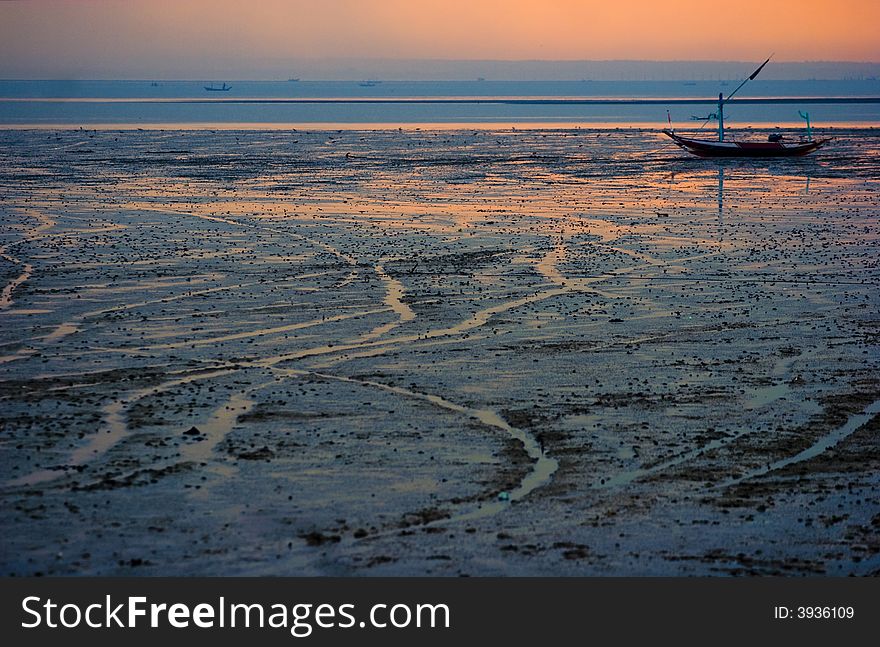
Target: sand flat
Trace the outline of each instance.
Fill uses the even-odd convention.
[[[211,131],[0,130],[0,449],[4,575],[141,574],[511,575],[870,574],[880,573],[880,449],[878,445],[880,268],[880,131],[836,130],[833,145],[807,159],[717,162],[689,158],[651,130],[481,130]]]

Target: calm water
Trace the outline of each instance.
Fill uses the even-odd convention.
[[[234,125],[327,124],[545,124],[665,124],[667,108],[674,123],[700,125],[691,118],[704,116],[713,110],[709,101],[721,91],[729,93],[737,84],[714,81],[450,81],[446,82],[266,81],[0,81],[0,126],[102,125]],[[799,125],[798,109],[809,111],[815,126],[880,124],[880,103],[821,104],[800,101],[784,104],[731,104],[724,113],[730,125]],[[741,91],[737,98],[804,97],[880,97],[880,80],[830,81],[754,81]],[[553,103],[553,99],[644,99],[645,103],[587,105],[574,103]],[[512,96],[526,103],[477,103],[473,100]],[[203,87],[227,82],[232,88],[226,92],[208,92]],[[682,105],[676,100],[705,98],[707,104]],[[322,103],[296,102],[305,99],[321,99]]]

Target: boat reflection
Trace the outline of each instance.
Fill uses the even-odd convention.
[[[743,178],[736,178],[728,168],[723,164],[719,164],[717,168],[717,212],[720,221],[724,214],[724,204],[725,180],[732,181]],[[802,177],[803,185],[802,195],[809,195],[810,191],[812,175],[807,174]],[[793,177],[789,180],[797,181],[799,178]],[[794,195],[794,190],[790,192]],[[674,174],[672,179],[674,180]]]

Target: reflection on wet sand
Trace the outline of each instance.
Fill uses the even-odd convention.
[[[3,563],[9,573],[125,573],[135,561],[144,572],[447,574],[793,572],[868,573],[878,558],[856,554],[872,518],[877,484],[871,428],[876,425],[877,194],[876,133],[855,133],[828,156],[797,163],[695,161],[661,147],[654,132],[582,130],[482,131],[58,133],[46,140],[28,133],[5,131],[2,266],[0,389],[9,552]],[[785,540],[807,519],[833,518],[842,508],[848,516],[800,545]],[[846,550],[817,560],[817,549],[829,541]],[[96,536],[88,530],[110,524],[119,531]],[[736,556],[745,544],[755,549],[746,562]],[[771,506],[773,518],[754,522]]]
[[[719,224],[723,224],[724,208],[724,193],[725,171],[725,163],[722,161],[716,161],[718,181],[717,198],[719,220]],[[805,196],[809,195],[811,178],[810,175],[806,175],[802,180],[804,184],[803,195]]]

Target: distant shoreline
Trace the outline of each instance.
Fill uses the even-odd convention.
[[[0,74],[16,74],[16,79],[48,81],[70,80],[83,81],[162,81],[217,80],[258,82],[265,81],[285,81],[294,76],[304,81],[356,81],[364,79],[381,79],[385,81],[417,81],[460,82],[483,77],[491,81],[523,81],[538,79],[579,81],[587,78],[598,81],[623,80],[687,81],[744,78],[762,58],[758,53],[752,61],[672,60],[539,60],[531,59],[509,60],[477,59],[395,59],[375,58],[301,59],[245,68],[229,60],[224,65],[152,69],[133,67],[108,69],[100,79],[85,78],[96,73],[83,68],[67,67],[17,69],[7,68],[0,70]],[[764,80],[835,80],[880,77],[880,61],[777,61],[761,74]],[[77,76],[75,79],[58,79],[59,75]]]
[[[545,130],[552,131],[569,130],[587,133],[594,131],[623,131],[640,132],[653,130],[659,134],[661,129],[667,126],[666,122],[645,122],[639,123],[617,122],[509,122],[474,122],[294,122],[290,123],[270,122],[246,122],[128,123],[0,123],[0,131],[130,131],[134,130],[151,131],[287,131],[298,132],[321,131],[441,131],[471,130],[475,131],[526,130]],[[880,129],[880,121],[868,122],[826,122],[820,127],[813,126],[814,133],[835,130],[870,131]],[[803,130],[803,123],[783,121],[771,124],[767,122],[740,124],[725,129],[730,132],[766,129]],[[673,122],[674,128],[683,132],[699,130],[699,121]]]
[[[99,97],[68,98],[56,97],[20,97],[0,98],[0,102],[69,103],[201,104],[487,104],[510,105],[715,105],[718,99],[683,97],[668,98],[648,97],[641,98],[621,97],[386,97],[261,97],[213,98],[193,97],[189,98]],[[813,96],[809,97],[768,97],[738,98],[727,100],[725,104],[880,104],[880,96],[837,96],[831,97]]]

